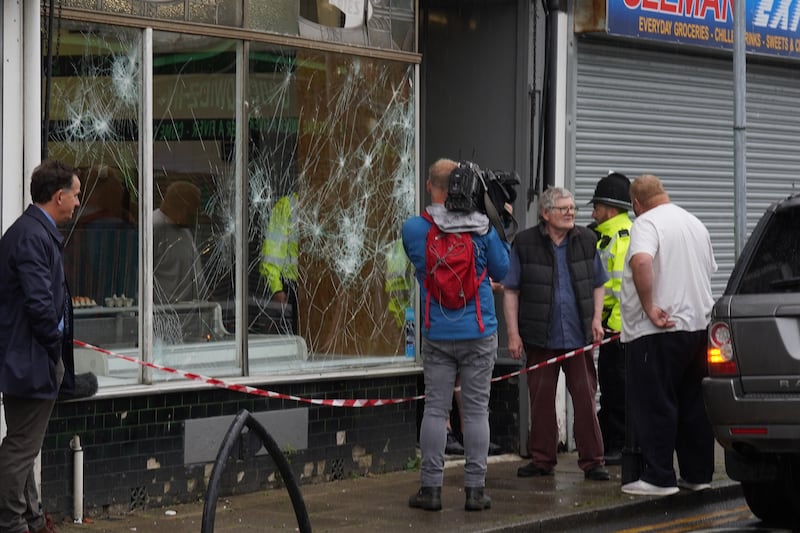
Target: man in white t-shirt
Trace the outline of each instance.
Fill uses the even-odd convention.
[[[627,401],[629,406],[634,438],[641,451],[642,468],[639,480],[622,485],[622,491],[629,494],[648,495],[669,495],[679,492],[679,487],[694,491],[709,489],[714,467],[714,436],[703,403],[701,382],[706,373],[706,331],[713,302],[710,278],[717,268],[708,231],[699,219],[671,202],[659,179],[652,175],[642,175],[633,181],[630,192],[633,209],[637,216],[632,227],[621,288],[622,342],[626,344],[627,364]],[[673,452],[677,452],[681,478],[677,480],[673,464]]]

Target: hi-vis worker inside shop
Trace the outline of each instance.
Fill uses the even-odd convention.
[[[262,244],[259,272],[266,280],[272,301],[281,304],[280,332],[298,334],[297,288],[298,280],[298,235],[295,215],[297,207],[297,192],[281,197],[275,204],[270,215],[266,236]]]

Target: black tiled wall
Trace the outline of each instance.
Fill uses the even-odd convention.
[[[42,495],[44,506],[49,512],[72,516],[73,454],[69,442],[78,434],[84,454],[84,512],[88,516],[145,506],[156,507],[197,500],[204,497],[213,463],[184,464],[184,420],[236,414],[245,408],[252,413],[301,407],[309,408],[308,449],[291,451],[289,461],[299,484],[326,481],[364,474],[401,470],[416,456],[417,422],[424,401],[415,401],[379,407],[351,408],[312,405],[304,402],[266,398],[220,389],[175,392],[118,398],[90,399],[56,404],[42,450]],[[305,398],[409,398],[423,393],[424,385],[420,375],[401,376],[263,386],[259,388]],[[508,452],[519,452],[519,432],[518,377],[493,383],[490,400],[490,421],[492,440]],[[268,455],[260,455],[246,460],[229,460],[220,495],[250,492],[271,487],[277,470]],[[494,376],[511,373],[520,367],[497,365]],[[337,431],[346,431],[347,443],[337,446]],[[313,474],[306,477],[303,467],[314,463]]]
[[[313,405],[297,401],[265,398],[221,389],[174,392],[132,397],[82,400],[56,404],[42,450],[42,495],[44,506],[49,512],[72,515],[73,453],[69,444],[75,434],[79,436],[84,455],[84,511],[87,516],[115,510],[119,511],[144,506],[160,506],[197,500],[204,497],[212,463],[184,464],[183,424],[185,420],[235,414],[246,408],[250,413],[300,407],[309,408],[308,449],[291,451],[290,463],[299,484],[402,469],[416,454],[416,401],[376,407],[346,408]],[[417,375],[313,382],[259,388],[306,398],[404,398],[417,396]],[[229,461],[220,495],[253,491],[268,487],[276,469],[268,455],[260,455],[252,459]],[[336,434],[346,430],[347,442],[337,446]],[[314,464],[313,475],[304,477],[304,465]],[[237,481],[236,472],[245,472]]]

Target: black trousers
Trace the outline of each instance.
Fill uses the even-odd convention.
[[[692,483],[707,483],[711,481],[714,468],[714,438],[712,429],[706,414],[702,393],[701,381],[707,374],[706,351],[707,337],[705,330],[690,332],[681,331],[655,334],[639,338],[625,345],[628,352],[627,395],[635,440],[640,448],[643,467],[640,479],[658,486],[675,486],[677,481],[673,465],[673,456],[676,452],[681,478]]]
[[[621,451],[625,442],[625,350],[618,339],[600,346],[598,361],[598,378],[600,393],[600,409],[598,413],[598,417],[606,454]]]
[[[47,426],[55,401],[51,400],[38,400],[4,396],[3,401],[5,410],[8,432],[0,447],[0,476],[3,480],[0,492],[0,531],[25,533],[32,522],[34,527],[43,525],[43,517],[33,471],[35,459],[41,448]]]
[[[34,399],[3,395],[3,405],[8,432],[0,445],[0,504],[0,532],[20,533],[41,529],[45,522],[33,471],[35,460],[41,449],[55,400]],[[56,366],[56,377],[60,387],[65,372],[63,362],[60,358]]]

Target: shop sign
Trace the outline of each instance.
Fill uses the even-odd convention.
[[[607,30],[609,34],[727,49],[733,49],[733,0],[607,0]],[[800,58],[800,0],[746,0],[746,46],[747,52]]]

